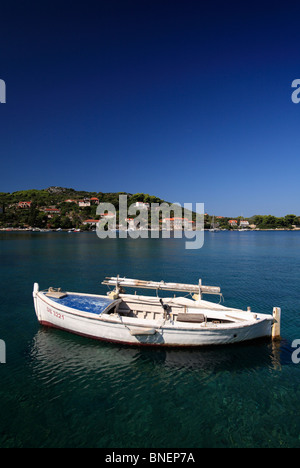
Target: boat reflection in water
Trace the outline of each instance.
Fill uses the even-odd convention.
[[[30,351],[30,357],[33,368],[43,373],[65,372],[83,376],[92,372],[99,375],[106,372],[119,374],[141,363],[147,367],[159,366],[163,370],[177,371],[181,370],[186,372],[190,370],[210,372],[249,370],[259,368],[267,368],[279,370],[283,364],[291,363],[290,355],[288,347],[283,341],[274,341],[267,339],[262,339],[251,342],[228,346],[179,349],[161,348],[157,349],[126,346],[101,342],[65,333],[61,331],[42,327],[35,336]]]

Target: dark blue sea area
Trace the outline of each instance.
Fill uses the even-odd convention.
[[[163,448],[212,448],[233,447],[300,448],[300,365],[295,362],[294,340],[300,340],[300,232],[271,232],[206,232],[204,247],[198,250],[185,250],[185,239],[99,239],[95,233],[35,232],[21,233],[0,233],[0,338],[6,344],[6,363],[0,364],[0,447],[34,447]],[[262,340],[237,345],[198,349],[165,349],[130,347],[94,341],[58,330],[43,328],[38,324],[33,307],[32,292],[34,282],[38,282],[41,289],[56,287],[75,292],[106,294],[107,289],[101,283],[105,277],[118,275],[131,278],[196,283],[201,277],[204,285],[221,286],[225,305],[271,314],[274,307],[282,307],[281,341]]]

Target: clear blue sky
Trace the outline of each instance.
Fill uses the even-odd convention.
[[[0,104],[0,147],[1,163],[0,190],[6,192],[57,185],[81,190],[111,192],[120,191],[149,193],[173,202],[203,202],[210,214],[229,216],[264,214],[284,215],[290,213],[300,214],[300,105],[292,104],[292,80],[300,78],[300,3],[295,1],[269,2],[259,1],[146,0],[22,1],[1,2],[0,51],[0,76],[7,84],[7,104]]]

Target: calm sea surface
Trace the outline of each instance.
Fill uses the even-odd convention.
[[[300,447],[300,365],[292,362],[292,341],[300,338],[300,232],[206,232],[204,248],[197,250],[184,250],[185,239],[99,240],[95,233],[0,233],[0,338],[6,342],[6,364],[0,364],[0,447],[72,447],[151,448],[240,447]],[[60,331],[40,328],[34,312],[32,298],[33,283],[38,281],[42,289],[52,286],[74,291],[106,294],[106,288],[100,284],[104,277],[118,274],[133,278],[197,283],[200,277],[206,285],[221,286],[226,306],[243,307],[251,306],[253,311],[271,313],[274,306],[282,307],[282,341],[278,344],[265,340],[256,343],[198,350],[171,350],[128,347],[97,342]]]

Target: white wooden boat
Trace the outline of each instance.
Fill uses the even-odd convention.
[[[34,304],[37,317],[41,325],[57,328],[80,335],[95,339],[125,344],[179,347],[183,346],[190,347],[231,344],[266,337],[278,338],[280,334],[280,318],[281,310],[275,307],[272,314],[260,314],[227,307],[203,300],[203,294],[221,294],[220,288],[203,286],[201,282],[197,285],[144,281],[115,277],[109,277],[102,283],[116,288],[106,296],[69,292],[65,292],[51,288],[40,292],[39,285],[35,283],[33,292]],[[192,299],[184,297],[171,297],[163,298],[133,294],[125,294],[124,287],[175,291],[193,295]]]

